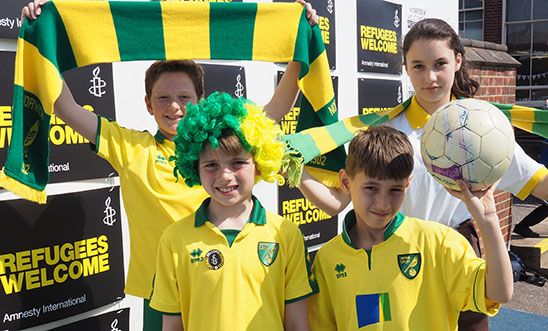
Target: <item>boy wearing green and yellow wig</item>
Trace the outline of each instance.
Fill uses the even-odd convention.
[[[308,330],[305,298],[315,292],[309,278],[304,240],[297,226],[280,216],[265,210],[251,191],[258,180],[270,182],[284,180],[278,173],[282,165],[283,145],[279,138],[283,131],[260,108],[245,99],[233,99],[227,94],[214,93],[196,105],[187,105],[187,114],[179,123],[175,140],[175,174],[183,177],[188,187],[201,184],[209,195],[196,212],[167,228],[160,239],[154,288],[151,307],[164,313],[164,330]]]

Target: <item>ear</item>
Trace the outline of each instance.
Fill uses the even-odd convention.
[[[340,185],[341,189],[345,194],[350,195],[350,179],[348,175],[344,169],[341,169],[339,172],[339,177]]]
[[[455,59],[456,63],[455,72],[460,70],[462,63],[463,60],[462,55],[461,53],[457,53]]]
[[[410,186],[412,178],[412,175],[411,175],[407,178],[405,186],[405,191],[407,191]]]
[[[144,100],[148,111],[150,115],[153,115],[153,112],[152,103],[149,96],[147,95],[145,95]]]

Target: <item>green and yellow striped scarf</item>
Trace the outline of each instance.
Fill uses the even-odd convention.
[[[327,125],[337,121],[337,112],[326,53],[319,29],[309,25],[303,8],[300,4],[270,3],[207,3],[151,2],[53,1],[45,4],[38,20],[23,23],[17,43],[12,121],[13,125],[11,142],[6,163],[0,176],[0,185],[24,198],[41,203],[47,201],[44,189],[48,181],[49,146],[48,135],[53,105],[62,90],[62,72],[75,68],[97,63],[140,60],[209,59],[232,60],[256,60],[274,62],[299,61],[301,65],[298,84],[303,94],[300,129],[304,129],[316,125]]]
[[[344,164],[327,170],[323,169],[316,169],[315,162],[319,156],[326,154],[350,141],[358,130],[364,130],[373,125],[377,125],[391,120],[407,108],[411,103],[411,98],[399,105],[386,111],[350,117],[329,125],[311,128],[294,134],[284,136],[285,141],[295,160],[288,172],[288,182],[290,186],[298,186],[303,166],[307,163],[307,170],[318,180],[331,187],[337,187],[339,183],[338,170],[342,168]],[[548,139],[548,111],[539,109],[515,105],[492,103],[505,114],[513,126]]]

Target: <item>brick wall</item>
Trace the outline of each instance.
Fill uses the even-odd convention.
[[[502,43],[502,18],[503,0],[484,0],[484,41],[492,42],[498,44]]]
[[[480,63],[469,64],[469,72],[473,79],[480,83],[480,88],[475,97],[481,99],[494,102],[511,104],[515,102],[516,69],[502,66],[484,65]],[[512,226],[512,215],[511,211],[512,201],[512,197],[510,193],[502,191],[496,191],[495,198],[501,229],[506,243],[510,241]]]

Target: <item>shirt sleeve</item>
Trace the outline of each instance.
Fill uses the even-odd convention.
[[[308,299],[308,319],[311,331],[337,331],[335,314],[330,295],[321,265],[320,251],[316,256],[312,269],[319,291],[319,292]]]
[[[441,253],[438,257],[443,263],[444,280],[447,290],[449,296],[456,309],[461,311],[470,310],[483,313],[489,316],[494,316],[498,311],[501,305],[486,298],[485,293],[485,279],[486,265],[484,260],[476,256],[471,246],[465,238],[454,229],[448,228],[444,240],[443,240]]]
[[[294,302],[305,298],[313,293],[312,278],[307,257],[308,255],[301,232],[296,225],[289,221],[284,221],[284,227],[286,227],[286,235],[287,241],[286,248],[287,260],[285,270],[285,297],[284,299],[286,304]]]
[[[510,192],[522,200],[526,198],[532,191],[535,187],[544,177],[548,172],[545,166],[537,162],[525,153],[519,144],[515,143],[514,154],[511,164],[501,179],[500,183],[498,185],[498,189],[504,190]]]
[[[154,309],[166,313],[181,313],[177,280],[176,261],[176,254],[173,253],[170,247],[168,238],[165,234],[161,237],[158,249],[156,267],[156,272],[154,280],[154,287],[150,305]]]
[[[154,142],[154,138],[147,132],[143,132],[124,128],[114,121],[112,121],[100,116],[98,118],[98,126],[96,142],[95,146],[92,145],[92,149],[101,157],[108,161],[116,171],[120,172],[139,152]]]

